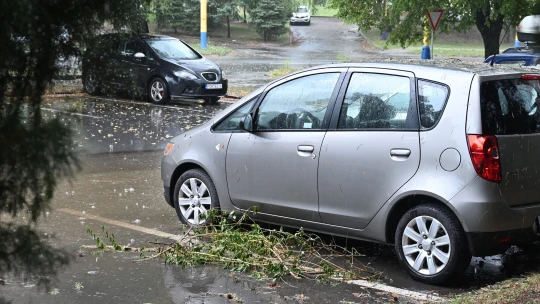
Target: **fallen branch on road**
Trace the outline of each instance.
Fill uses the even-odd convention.
[[[187,230],[179,241],[167,244],[159,243],[152,243],[159,246],[154,248],[141,248],[141,261],[163,257],[166,263],[179,265],[183,267],[191,267],[201,265],[218,265],[234,271],[247,272],[258,278],[279,279],[290,276],[296,279],[306,278],[329,283],[354,279],[371,279],[380,275],[360,263],[357,258],[363,256],[354,249],[349,250],[334,244],[327,244],[318,236],[314,234],[309,234],[301,230],[290,232],[284,230],[266,229],[251,221],[248,213],[243,214],[237,221],[235,213],[225,213],[215,210],[209,213],[207,221],[211,224],[201,228],[195,228]],[[122,250],[126,248],[118,245],[103,228],[112,246],[105,246],[97,236],[93,235],[99,249]],[[152,251],[149,256],[144,253]]]

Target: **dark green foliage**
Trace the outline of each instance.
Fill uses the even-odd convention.
[[[361,29],[368,30],[375,26],[382,31],[393,29],[388,42],[392,44],[399,44],[404,47],[416,42],[422,41],[425,27],[431,29],[427,17],[426,10],[441,9],[445,10],[444,16],[439,25],[439,31],[447,33],[453,31],[464,31],[476,26],[482,36],[485,50],[485,57],[499,53],[499,45],[503,30],[508,26],[516,26],[523,17],[531,14],[534,5],[538,4],[537,0],[428,0],[358,0],[354,1],[346,0],[330,0],[330,7],[338,9],[337,16],[348,22],[357,24]]]
[[[5,0],[0,3],[0,110],[0,213],[6,221],[0,221],[0,277],[5,277],[9,274],[22,277],[35,276],[48,288],[50,280],[42,278],[53,276],[69,262],[65,252],[45,244],[34,230],[34,225],[45,210],[49,209],[56,185],[61,178],[71,178],[79,166],[73,147],[71,126],[55,116],[45,117],[41,110],[42,96],[52,85],[52,80],[61,71],[56,64],[59,58],[79,55],[90,39],[102,29],[105,21],[116,29],[124,27],[133,31],[143,31],[149,0]],[[19,221],[18,215],[28,212],[28,223],[21,225],[9,223],[9,217]],[[74,39],[66,41],[67,35],[61,36],[67,31]]]
[[[160,28],[172,28],[176,32],[179,30],[189,34],[196,34],[200,32],[200,0],[158,0],[156,3],[156,19]]]
[[[227,38],[231,38],[230,21],[237,17],[238,17],[238,10],[239,0],[211,0],[209,3],[209,12],[214,12],[212,15],[213,19],[218,22],[226,22],[227,28]]]
[[[288,22],[290,13],[282,3],[282,1],[266,0],[260,0],[256,8],[251,12],[254,26],[255,26],[257,32],[263,37],[264,41],[272,40],[276,40],[278,37],[286,32],[285,24]]]

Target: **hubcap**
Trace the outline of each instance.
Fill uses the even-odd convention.
[[[182,185],[180,189],[178,205],[183,217],[190,223],[194,225],[200,225],[205,223],[207,218],[208,212],[211,206],[211,197],[206,185],[200,180],[196,178],[188,178]]]
[[[151,96],[154,101],[161,101],[163,98],[165,89],[163,84],[159,81],[154,81],[151,86]]]
[[[445,228],[440,222],[433,218],[428,216],[420,216],[411,220],[406,226],[402,236],[402,247],[405,258],[410,266],[419,273],[425,275],[434,275],[443,270],[448,263],[451,252],[451,246],[449,237]]]

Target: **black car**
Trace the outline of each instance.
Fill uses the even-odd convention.
[[[82,70],[83,84],[86,91],[90,94],[97,94],[106,89],[115,89],[148,97],[149,102],[159,104],[165,103],[172,99],[204,99],[207,104],[216,103],[220,97],[226,95],[228,84],[219,66],[205,58],[184,42],[172,37],[159,35],[149,35],[105,34],[97,37],[95,43],[88,47],[83,57]]]

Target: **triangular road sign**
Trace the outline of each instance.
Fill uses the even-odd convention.
[[[433,30],[435,31],[438,27],[440,21],[444,12],[444,10],[440,9],[441,10],[437,10],[427,11],[429,21],[431,25]]]

